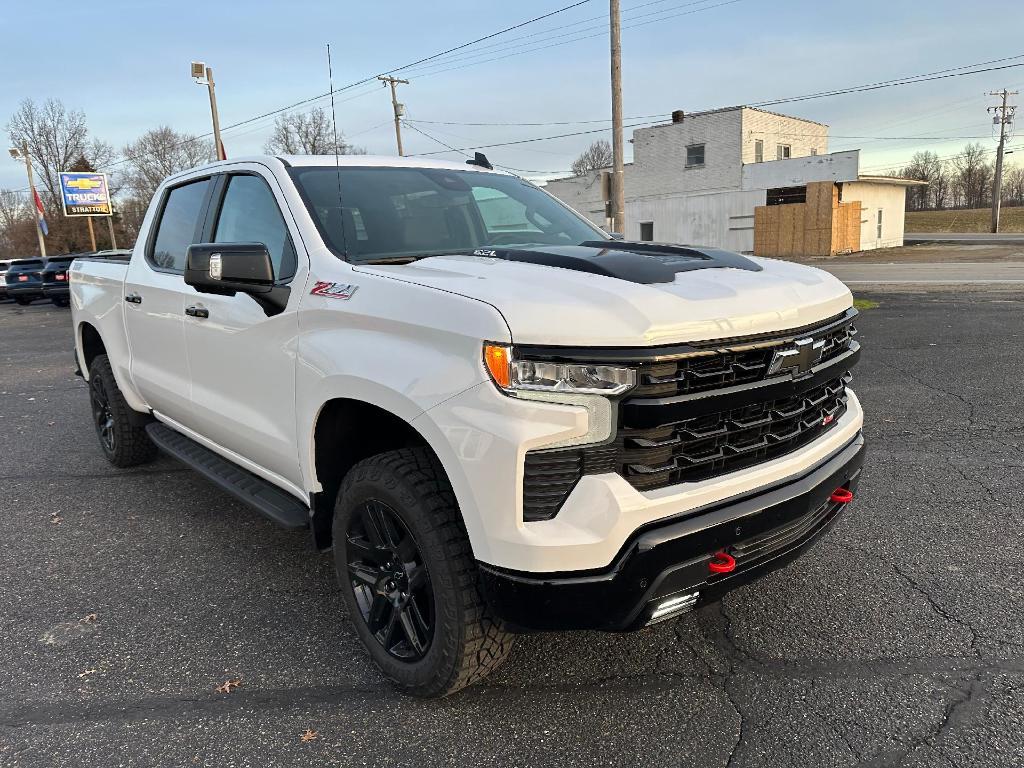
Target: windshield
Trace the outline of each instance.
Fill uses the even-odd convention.
[[[603,232],[530,183],[516,177],[497,174],[447,169],[349,166],[292,168],[291,172],[328,246],[351,262],[406,260],[447,253],[472,253],[475,249],[567,245],[608,238]]]

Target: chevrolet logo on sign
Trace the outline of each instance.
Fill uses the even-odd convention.
[[[83,178],[79,178],[66,181],[64,186],[81,190],[89,190],[96,189],[102,186],[102,182],[97,179]]]
[[[796,377],[806,374],[820,361],[824,350],[825,340],[815,340],[811,338],[797,339],[790,348],[778,350],[774,353],[767,375],[771,376],[781,373],[790,372]]]

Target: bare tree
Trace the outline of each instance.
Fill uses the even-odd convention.
[[[34,224],[27,194],[19,191],[7,189],[0,189],[0,255],[7,257],[23,256],[32,253],[27,246],[35,244],[27,241],[26,233],[30,233],[34,239]]]
[[[914,154],[909,165],[902,169],[899,175],[904,178],[914,179],[927,182],[929,186],[914,187],[908,188],[906,202],[908,210],[924,210],[933,206],[933,185],[944,173],[944,168],[942,162],[936,153],[928,151],[921,151]]]
[[[980,143],[967,144],[962,152],[952,159],[953,179],[961,204],[968,208],[981,208],[987,204],[994,171],[992,165],[985,157],[988,153]]]
[[[133,197],[137,198],[145,209],[160,183],[168,176],[216,159],[213,141],[200,139],[190,134],[176,132],[168,126],[160,126],[145,133],[134,142],[125,146],[122,152],[125,162],[125,169],[122,174],[124,185]]]
[[[571,169],[574,176],[582,176],[592,171],[610,167],[613,161],[613,155],[610,143],[605,140],[598,140],[593,143],[572,162]]]
[[[76,110],[68,110],[60,100],[48,99],[40,105],[30,99],[24,99],[6,127],[13,146],[27,145],[44,192],[43,198],[50,208],[55,210],[59,205],[59,173],[68,170],[75,161],[83,156],[92,167],[103,168],[111,162],[115,153],[110,145],[97,139],[90,138],[84,113]]]
[[[365,154],[365,150],[349,144],[340,132],[335,143],[333,123],[330,116],[324,109],[317,107],[306,113],[299,112],[282,115],[276,118],[273,132],[265,145],[265,150],[270,154],[319,155],[342,154]]]
[[[1024,205],[1024,166],[1015,165],[1008,168],[1004,173],[1004,185],[1003,187],[1005,200],[1019,205]]]

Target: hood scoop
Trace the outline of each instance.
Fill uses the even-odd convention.
[[[552,246],[541,249],[477,249],[473,255],[560,268],[616,278],[639,284],[672,283],[677,273],[711,268],[730,268],[756,272],[763,270],[759,265],[737,253],[711,248],[647,243],[633,243],[613,240],[585,242],[577,246]]]

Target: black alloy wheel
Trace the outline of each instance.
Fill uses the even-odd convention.
[[[394,510],[380,500],[368,499],[353,511],[346,532],[346,549],[349,581],[363,620],[374,638],[391,657],[409,663],[422,660],[429,650],[433,638],[436,612],[432,584],[422,554],[413,536]]]
[[[90,381],[90,399],[94,423],[101,443],[106,452],[111,455],[115,452],[116,444],[114,416],[111,408],[110,399],[102,376],[93,376]]]

